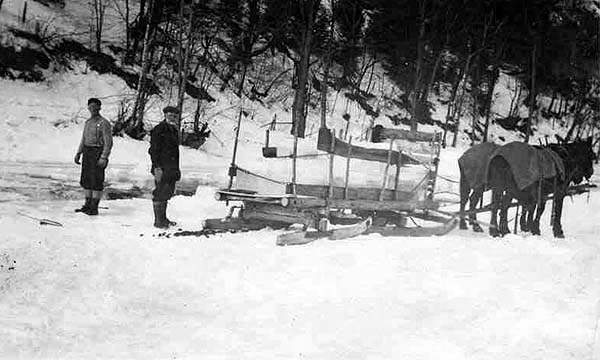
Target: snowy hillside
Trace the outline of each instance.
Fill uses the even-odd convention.
[[[194,194],[176,197],[170,201],[169,216],[178,222],[177,231],[163,231],[152,228],[148,142],[116,137],[107,173],[108,187],[136,197],[101,201],[100,215],[94,218],[72,211],[82,203],[78,166],[72,162],[88,112],[85,106],[88,96],[103,99],[102,114],[113,122],[118,114],[119,96],[133,92],[120,77],[90,71],[84,63],[76,63],[72,72],[48,74],[44,83],[0,80],[0,209],[0,359],[448,359],[555,359],[600,360],[600,218],[600,192],[566,198],[563,219],[566,239],[554,239],[547,210],[541,221],[542,235],[510,234],[500,239],[456,229],[444,236],[419,238],[364,235],[340,241],[319,240],[303,246],[276,247],[276,238],[284,229],[196,237],[204,219],[225,217],[229,207],[213,198],[216,189],[227,185],[240,100],[228,92],[220,93],[204,112],[213,134],[199,151],[182,147],[182,188]],[[288,182],[291,171],[289,160],[264,159],[261,153],[267,127],[274,117],[285,123],[291,115],[282,104],[269,107],[245,100],[237,163],[242,167]],[[331,94],[329,127],[344,130],[344,113],[352,119],[348,132],[357,144],[365,143],[364,111],[353,102],[338,101]],[[442,150],[438,190],[456,198],[458,174],[457,159],[468,146],[468,137],[461,133],[457,147]],[[301,159],[301,179],[316,183],[326,178],[325,157]],[[298,144],[302,154],[316,153],[316,134],[319,122],[318,108],[309,112],[309,136]],[[270,140],[284,154],[292,151],[288,125],[278,125]],[[172,101],[153,97],[146,116],[149,126],[163,119],[160,109]],[[507,111],[509,79],[502,80],[496,90],[495,113]],[[4,0],[0,19],[6,24],[16,19],[21,3],[17,0]],[[356,167],[353,177],[379,177],[382,166]],[[537,126],[539,139],[566,131],[543,122]],[[518,139],[514,134],[495,126],[491,131],[494,141]],[[447,109],[438,103],[433,118],[443,120]],[[40,224],[39,218],[60,222],[61,227]],[[66,11],[84,11],[85,5],[67,6]],[[600,169],[597,165],[592,182],[600,183]],[[186,104],[184,116],[191,116],[193,104]],[[45,9],[33,2],[31,13]],[[441,130],[424,125],[420,131]],[[64,19],[63,26],[77,26]],[[456,204],[444,209],[455,212]],[[487,223],[487,213],[478,217]]]

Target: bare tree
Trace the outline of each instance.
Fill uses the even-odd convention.
[[[147,98],[146,77],[150,67],[152,57],[151,54],[151,49],[154,38],[154,30],[149,22],[147,22],[145,31],[142,58],[142,67],[138,82],[136,99],[133,108],[133,112],[126,131],[130,135],[135,138],[137,130],[143,127],[143,115]],[[154,6],[154,1],[150,0],[150,8]]]
[[[307,99],[307,90],[310,62],[311,49],[315,16],[321,0],[309,0],[303,3],[300,7],[302,19],[301,42],[299,59],[296,63],[297,81],[297,85],[293,103],[292,118],[293,125],[292,128],[292,134],[296,135],[303,138],[305,134],[306,120],[305,108]]]
[[[120,3],[119,5],[119,0],[113,0],[114,7],[119,13],[123,20],[125,24],[126,38],[126,53],[128,53],[130,49],[131,45],[130,22],[130,0],[124,0],[125,9],[122,9]]]
[[[104,23],[104,17],[106,9],[106,3],[102,0],[93,0],[90,4],[91,8],[91,29],[95,40],[96,52],[100,53],[101,49],[102,35]]]
[[[179,70],[178,75],[179,84],[178,91],[178,98],[177,107],[179,111],[179,130],[181,134],[183,132],[181,117],[189,69],[189,65],[191,56],[191,50],[193,41],[192,36],[192,31],[194,14],[193,9],[189,9],[189,14],[188,14],[186,35],[185,42],[185,48],[183,48],[183,37],[182,35],[179,42],[178,61]],[[180,20],[182,24],[184,20],[184,0],[181,0],[180,5]],[[180,34],[183,30],[183,25],[180,31]]]

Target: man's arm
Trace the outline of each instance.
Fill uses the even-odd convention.
[[[162,145],[160,141],[160,137],[158,133],[158,129],[155,127],[151,132],[150,147],[148,151],[150,155],[153,168],[160,168],[159,160],[160,156],[159,157],[162,147]]]
[[[74,162],[77,164],[80,164],[81,154],[83,153],[84,143],[85,127],[87,123],[88,122],[84,123],[84,129],[83,129],[81,138],[79,146],[74,158]]]
[[[102,123],[102,133],[103,141],[104,147],[103,145],[103,150],[100,157],[103,159],[107,160],[110,154],[113,145],[112,132],[110,122],[107,121],[109,120],[104,119]]]

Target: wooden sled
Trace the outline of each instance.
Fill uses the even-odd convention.
[[[383,236],[430,236],[446,234],[457,226],[457,217],[451,214],[435,214],[440,204],[434,198],[434,194],[441,144],[439,134],[396,131],[379,134],[378,139],[387,138],[391,140],[387,149],[357,146],[352,144],[352,139],[346,142],[336,138],[333,131],[323,128],[319,132],[317,149],[329,156],[329,182],[317,184],[300,183],[294,176],[291,183],[274,180],[239,167],[233,164],[229,170],[230,184],[228,188],[218,190],[215,195],[218,201],[239,202],[225,219],[207,219],[204,228],[219,231],[246,231],[266,228],[281,229],[293,225],[302,225],[302,230],[282,234],[277,237],[276,244],[280,246],[306,244],[319,239],[339,240],[354,237],[361,234],[377,233]],[[349,185],[350,159],[386,163],[379,185],[373,186],[373,181]],[[334,183],[333,164],[335,156],[347,159],[344,185]],[[423,171],[416,177],[409,178],[404,182],[400,181],[400,167],[417,168]],[[407,219],[415,217],[437,225],[430,226],[407,226]],[[407,139],[414,144],[400,145],[396,142]],[[239,209],[237,216],[233,216],[234,209]],[[389,174],[394,166],[396,173]],[[261,192],[247,189],[263,189]]]

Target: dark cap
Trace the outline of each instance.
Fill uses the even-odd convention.
[[[88,102],[88,106],[89,105],[93,103],[95,103],[99,105],[100,107],[101,105],[101,101],[97,98],[89,98],[87,104]]]
[[[163,108],[163,113],[177,113],[179,112],[177,108],[173,106],[167,106]]]

